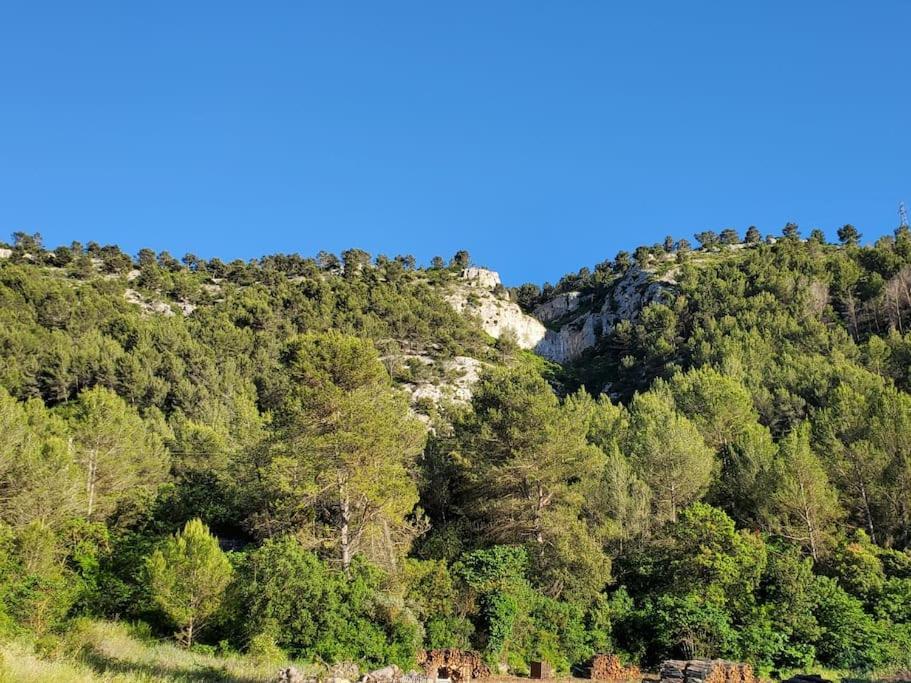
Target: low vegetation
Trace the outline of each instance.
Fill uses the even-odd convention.
[[[293,665],[303,672],[318,673],[302,662],[291,662],[261,654],[244,656],[211,648],[189,649],[152,638],[146,629],[121,623],[78,620],[70,624],[65,635],[58,637],[44,637],[36,643],[25,639],[15,639],[0,645],[0,680],[4,683],[44,683],[51,681],[74,683],[256,683],[271,679],[280,668]]]

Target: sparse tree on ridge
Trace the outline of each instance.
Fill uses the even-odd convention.
[[[703,231],[695,234],[695,238],[700,244],[700,248],[704,250],[710,249],[716,246],[719,242],[718,234],[713,231],[709,230],[707,231]]]
[[[740,243],[740,237],[737,232],[737,231],[732,228],[726,228],[720,233],[719,240],[721,244],[728,245],[732,245]]]
[[[861,235],[854,226],[850,224],[847,224],[838,229],[837,234],[838,238],[843,245],[848,246],[855,246],[860,242]]]
[[[450,262],[450,267],[458,269],[463,269],[469,267],[471,260],[469,252],[465,250],[460,250],[455,253]]]

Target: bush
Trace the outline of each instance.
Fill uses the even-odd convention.
[[[250,647],[264,648],[269,637],[275,645],[296,657],[327,662],[356,661],[370,669],[394,662],[404,669],[413,666],[418,640],[417,624],[407,622],[405,614],[381,607],[382,573],[359,558],[352,563],[350,577],[332,569],[291,536],[268,541],[248,555],[241,564],[232,593],[238,632],[247,639]]]

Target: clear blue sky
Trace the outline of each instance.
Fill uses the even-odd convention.
[[[499,269],[508,284],[549,280],[643,243],[729,226],[779,232],[787,220],[828,232],[850,221],[870,240],[895,228],[899,200],[911,201],[911,1],[638,2],[503,0],[444,2],[59,2],[5,0],[0,5],[0,234],[38,230],[52,246],[76,239],[118,243],[133,254],[142,246],[230,259],[280,251],[316,252],[357,246],[374,253],[413,253],[421,262],[466,247],[477,262]]]

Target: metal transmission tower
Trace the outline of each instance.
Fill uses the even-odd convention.
[[[899,227],[909,227],[908,217],[908,213],[904,202],[900,202],[899,207],[900,224]]]

